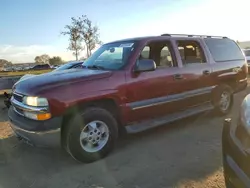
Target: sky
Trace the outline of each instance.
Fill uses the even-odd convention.
[[[70,24],[70,18],[83,15],[87,15],[90,20],[100,28],[100,38],[104,43],[120,39],[141,36],[150,36],[159,35],[163,33],[170,33],[216,35],[220,35],[227,36],[235,40],[243,41],[250,40],[250,27],[248,23],[250,8],[250,0],[107,0],[9,0],[0,0],[0,59],[5,59],[14,63],[34,62],[35,56],[45,54],[52,56],[61,56],[63,60],[73,60],[74,58],[71,51],[67,50],[68,44],[68,37],[60,34],[64,29],[64,25]],[[86,54],[82,51],[81,56]]]

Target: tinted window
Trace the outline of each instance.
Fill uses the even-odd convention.
[[[235,42],[229,39],[205,39],[205,41],[215,61],[219,62],[222,61],[241,60],[245,59],[242,53],[242,52],[238,46]]]
[[[250,56],[250,50],[244,50],[245,57],[246,56]]]

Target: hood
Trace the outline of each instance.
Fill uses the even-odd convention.
[[[20,78],[20,79],[15,82],[12,88],[12,89],[15,88],[16,85],[22,81],[23,81],[34,76],[38,76],[37,75],[31,74],[25,74],[25,75]]]
[[[37,75],[31,74],[25,74],[25,75],[21,77],[18,81],[18,82],[21,81],[22,81],[26,79],[30,78],[34,76],[38,76]]]
[[[60,86],[65,85],[69,85],[76,82],[88,81],[91,80],[105,78],[110,76],[112,72],[111,71],[103,70],[80,69],[69,69],[67,70],[66,70],[51,72],[39,75],[35,75],[28,76],[22,80],[17,84],[15,86],[13,89],[17,92],[28,95],[37,93],[42,90],[44,89],[48,89],[52,87]]]

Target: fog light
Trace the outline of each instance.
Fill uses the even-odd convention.
[[[42,113],[37,114],[32,112],[25,111],[24,114],[25,117],[35,120],[41,120],[39,121],[43,120],[47,120],[51,118],[51,114],[49,113],[44,113],[40,114]]]

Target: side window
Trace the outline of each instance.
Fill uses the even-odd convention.
[[[149,59],[150,51],[150,47],[149,46],[145,46],[142,51],[140,55],[140,59]]]
[[[173,67],[173,63],[171,54],[168,46],[164,46],[161,50],[160,58],[160,62],[159,67]]]
[[[194,41],[177,41],[178,47],[179,52],[182,59],[183,66],[186,66],[194,64],[199,64],[206,63],[205,55],[204,54],[203,50],[198,42]]]
[[[152,42],[143,48],[143,49],[140,55],[139,59],[151,59],[155,61],[157,68],[160,68],[173,67],[177,65],[173,59],[170,43],[169,41],[155,41],[157,42]]]
[[[244,60],[244,57],[242,52],[238,46],[235,42],[229,39],[218,39],[212,38],[210,39],[206,38],[208,39],[204,39],[206,44],[208,47],[211,53],[211,54],[216,62],[220,62],[238,60]]]

